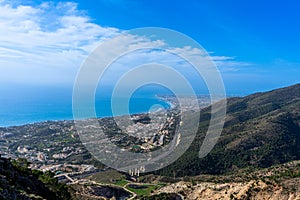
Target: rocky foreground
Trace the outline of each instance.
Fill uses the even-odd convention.
[[[243,183],[227,183],[219,184],[211,183],[207,182],[194,185],[188,182],[178,182],[162,188],[158,190],[158,193],[178,193],[182,195],[185,199],[196,200],[200,199],[213,200],[220,199],[224,200],[239,199],[264,199],[281,200],[285,199],[292,200],[300,199],[300,179],[286,181],[286,185],[292,184],[296,184],[296,191],[292,192],[287,192],[283,186],[275,185],[276,186],[266,184],[266,183],[260,180],[259,181],[253,180]]]

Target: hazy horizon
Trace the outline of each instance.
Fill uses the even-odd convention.
[[[66,108],[70,111],[72,100],[72,94],[74,85],[79,72],[87,58],[99,45],[133,29],[145,27],[156,27],[174,30],[200,44],[196,47],[175,38],[168,48],[166,39],[151,35],[139,35],[129,34],[111,44],[104,53],[108,57],[118,51],[121,45],[133,44],[138,48],[150,44],[154,49],[141,50],[131,54],[119,56],[106,73],[106,77],[102,78],[104,85],[110,87],[117,83],[124,73],[139,65],[146,63],[158,63],[166,65],[176,70],[188,80],[196,94],[209,94],[205,80],[190,65],[175,54],[184,54],[192,57],[196,55],[205,61],[207,56],[212,61],[221,77],[227,96],[244,96],[253,93],[267,91],[299,83],[300,65],[300,59],[298,54],[300,29],[299,22],[300,15],[295,6],[299,2],[281,3],[272,3],[256,1],[246,2],[233,1],[223,2],[201,2],[193,0],[188,2],[176,1],[171,3],[158,1],[118,1],[112,0],[86,1],[80,0],[67,2],[58,0],[50,1],[38,0],[34,1],[0,0],[0,103],[3,108],[0,120],[4,121],[8,113],[12,113],[27,104],[38,107],[38,103],[52,105],[48,109]],[[142,75],[137,75],[132,79],[144,79]],[[132,81],[126,83],[129,87]],[[176,85],[181,88],[181,83]]]

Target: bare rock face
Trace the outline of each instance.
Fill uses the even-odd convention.
[[[72,185],[72,189],[76,192],[73,193],[73,199],[89,200],[98,199],[102,199],[107,200],[105,199],[115,200],[119,200],[128,199],[131,195],[130,193],[122,188],[110,186],[98,185],[86,185],[74,184],[76,185]]]
[[[175,193],[180,194],[185,198],[183,199],[196,200],[200,199],[207,200],[214,200],[219,199],[226,200],[230,200],[234,199],[239,200],[246,199],[250,200],[254,199],[275,200],[284,200],[282,199],[291,200],[300,200],[300,179],[294,179],[292,184],[297,185],[296,191],[286,191],[283,186],[269,185],[260,180],[258,181],[250,180],[252,181],[241,183],[224,183],[220,184],[212,183],[202,183],[194,185],[190,183],[184,182],[180,182],[166,186],[162,188],[157,191],[159,193]],[[291,184],[290,182],[285,184]]]

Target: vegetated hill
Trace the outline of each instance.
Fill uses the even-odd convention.
[[[49,172],[44,173],[40,171],[28,169],[28,162],[24,159],[12,160],[0,157],[0,199],[10,200],[11,199],[29,200],[30,199],[54,199],[61,200],[65,199],[67,200],[71,198],[66,185],[58,183],[57,179],[53,179],[53,173]]]
[[[300,84],[263,93],[258,93],[241,98],[232,98],[228,99],[226,122],[222,134],[213,150],[205,157],[201,159],[198,158],[198,153],[206,133],[210,119],[211,111],[210,107],[205,108],[201,113],[200,124],[198,133],[194,141],[188,151],[179,159],[171,165],[158,171],[158,174],[170,176],[189,176],[207,173],[212,174],[219,174],[234,171],[243,168],[263,168],[278,164],[300,159]]]

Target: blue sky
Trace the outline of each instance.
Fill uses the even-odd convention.
[[[265,63],[269,63],[278,60],[288,60],[292,62],[299,62],[300,26],[300,3],[297,1],[276,1],[272,3],[268,1],[232,1],[234,0],[224,1],[220,0],[206,1],[191,0],[187,1],[162,1],[158,0],[146,1],[123,1],[119,0],[97,1],[86,0],[79,3],[79,8],[86,9],[95,22],[105,26],[111,26],[123,29],[129,29],[146,26],[163,27],[173,29],[184,33],[195,39],[207,49],[221,55],[236,56],[241,60]]]
[[[80,0],[72,2],[62,1],[53,1],[49,2],[37,0],[17,1],[0,0],[0,79],[1,87],[12,87],[19,84],[61,86],[71,87],[81,64],[90,52],[103,40],[112,37],[122,31],[142,27],[162,27],[172,29],[183,33],[194,39],[204,47],[215,60],[224,80],[225,86],[229,94],[247,94],[258,91],[263,91],[293,84],[300,82],[300,38],[300,2],[294,1],[246,1],[220,0],[216,1],[199,1],[195,0],[183,1],[163,1],[153,0],[149,1],[135,0]]]

